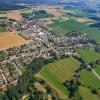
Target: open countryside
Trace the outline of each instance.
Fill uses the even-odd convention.
[[[100,30],[96,29],[97,28],[92,28],[86,25],[80,23],[72,19],[69,19],[69,20],[62,22],[64,21],[58,21],[60,20],[53,21],[55,22],[50,25],[53,32],[57,34],[66,34],[70,32],[71,31],[84,32],[88,33],[89,38],[94,39],[97,41],[100,41],[100,33],[99,35],[100,31]]]
[[[46,66],[44,66],[44,68],[39,72],[39,76],[46,80],[53,88],[55,88],[61,97],[61,98],[65,98],[63,97],[67,96],[67,92],[63,84],[64,82],[72,77],[77,69],[80,67],[80,62],[79,62],[75,59],[71,57],[70,58],[58,61],[50,64]]]
[[[98,0],[3,0],[0,3],[0,100],[100,100],[100,1]]]

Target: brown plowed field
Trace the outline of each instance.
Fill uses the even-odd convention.
[[[6,33],[4,32],[4,35],[3,35],[0,37],[0,50],[6,49],[11,47],[17,46],[31,42],[30,40],[26,40],[20,36],[12,32],[7,32]],[[3,33],[2,34],[3,34]]]

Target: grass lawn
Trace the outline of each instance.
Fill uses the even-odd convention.
[[[39,72],[37,76],[39,75],[40,77],[47,81],[48,84],[52,86],[50,87],[53,87],[58,93],[61,98],[67,97],[68,93],[67,89],[66,88],[62,83],[69,79],[74,75],[76,69],[77,70],[79,68],[80,64],[80,62],[79,62],[75,59],[71,57],[70,58],[61,60],[59,61],[57,61],[53,63],[47,65],[43,67],[43,69]]]
[[[89,89],[84,87],[80,87],[79,89],[79,93],[80,95],[83,99],[81,100],[100,100],[100,98],[96,95],[92,94],[90,90]]]
[[[95,69],[95,70],[100,76],[100,65],[97,65]]]
[[[53,21],[55,22],[51,24],[50,27],[51,27],[53,32],[57,34],[65,34],[72,31],[81,32],[86,32],[88,34],[89,38],[94,39],[97,41],[100,41],[100,30],[96,29],[97,28],[92,28],[84,24],[78,22],[72,19],[68,19],[70,20],[64,21],[62,22],[58,20],[59,21]]]
[[[95,48],[83,49],[80,48],[78,49],[77,50],[86,61],[89,62],[95,61],[96,59],[100,58],[100,53],[95,52],[94,49]]]
[[[87,86],[89,86],[93,88],[100,88],[100,80],[98,80],[94,74],[90,71],[83,70],[81,73],[81,75],[80,79],[79,79],[81,83]]]

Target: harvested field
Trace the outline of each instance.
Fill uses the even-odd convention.
[[[14,12],[8,12],[7,15],[8,18],[14,19],[18,21],[21,21],[19,20],[23,17],[20,15],[20,11],[16,11]]]
[[[18,35],[16,35],[15,33],[12,33],[12,32],[4,32],[4,33],[2,33],[2,36],[0,37],[0,50],[7,49],[7,48],[14,47],[14,46],[22,45],[23,44],[29,43],[30,41],[26,40]],[[4,34],[4,35],[3,35]]]
[[[8,12],[5,14],[0,14],[0,17],[6,17],[12,19],[16,19],[14,20],[20,21],[21,17],[22,19],[21,11],[16,11],[18,10],[15,11],[11,12],[13,11]]]
[[[81,23],[95,23],[95,21],[87,18],[75,18],[75,20]]]
[[[0,17],[6,17],[6,14],[0,14]]]
[[[12,32],[0,32],[0,37],[6,36],[7,35],[11,33]]]

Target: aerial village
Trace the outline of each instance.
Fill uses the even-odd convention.
[[[52,52],[56,53],[56,55],[60,57],[63,56],[72,55],[76,56],[80,58],[80,54],[76,51],[75,52],[75,48],[80,47],[92,47],[96,46],[96,45],[93,40],[88,39],[87,33],[80,33],[73,31],[71,32],[67,35],[58,35],[60,36],[53,34],[53,33],[50,29],[47,22],[48,21],[35,19],[31,16],[27,17],[29,18],[23,18],[19,21],[11,21],[4,19],[0,19],[0,23],[6,24],[6,28],[9,32],[13,32],[20,31],[19,35],[25,39],[27,40],[31,40],[29,43],[18,46],[17,46],[10,48],[4,49],[0,51],[0,88],[5,91],[7,84],[11,83],[10,84],[16,85],[18,79],[22,74],[20,70],[21,67],[24,67],[31,63],[32,60],[39,57],[43,57],[47,59],[51,59],[52,57]]]

